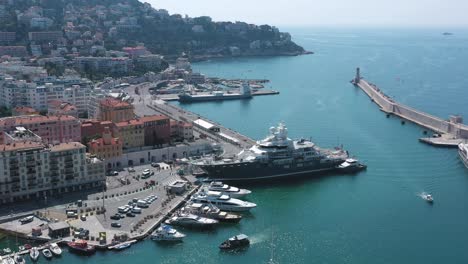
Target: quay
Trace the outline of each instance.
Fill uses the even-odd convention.
[[[52,242],[65,246],[67,242],[77,239],[84,239],[76,236],[75,231],[82,228],[89,231],[89,236],[84,240],[98,249],[109,249],[118,244],[124,242],[135,243],[146,238],[164,221],[188,201],[188,199],[201,187],[194,184],[196,178],[189,174],[185,176],[177,174],[175,169],[166,167],[147,180],[154,179],[160,183],[155,186],[138,188],[145,185],[143,180],[125,186],[87,195],[82,202],[82,207],[78,207],[73,202],[73,207],[78,213],[77,217],[70,218],[66,213],[70,208],[70,202],[58,204],[40,209],[25,211],[15,215],[11,214],[3,216],[0,222],[0,231],[10,236],[31,241],[40,244],[39,249],[45,248]],[[123,227],[117,228],[111,227],[111,222],[116,222],[108,218],[118,212],[117,208],[127,204],[127,200],[140,199],[151,194],[157,195],[158,199],[134,217],[126,217],[118,221]],[[176,181],[187,181],[186,191],[179,195],[169,193],[167,186]],[[60,237],[51,234],[53,226],[57,224],[66,226],[68,230],[66,236]],[[30,223],[23,224],[18,220],[26,215],[34,217]],[[28,249],[10,254],[16,254],[29,254]],[[149,166],[134,167],[139,171],[151,167]],[[35,228],[41,229],[41,234],[33,234]],[[106,209],[100,212],[93,209],[102,207]],[[116,237],[126,237],[122,240],[114,239]],[[161,164],[162,168],[167,165]]]
[[[458,116],[450,116],[449,120],[444,120],[440,118],[415,109],[395,101],[383,92],[380,88],[361,77],[359,68],[357,68],[355,78],[351,81],[355,86],[360,88],[369,96],[371,100],[379,106],[381,111],[387,114],[387,117],[394,115],[437,133],[435,136],[418,139],[422,142],[435,146],[456,147],[461,143],[467,141],[468,137],[468,126],[462,123],[463,121],[462,117]]]
[[[262,90],[264,89],[260,90],[252,91],[252,96],[257,96],[272,95],[276,95],[280,93],[279,91],[273,90]],[[178,94],[158,94],[157,97],[162,100],[167,101],[179,101],[179,99]],[[197,94],[203,95],[207,95],[211,93],[207,92],[201,92]]]

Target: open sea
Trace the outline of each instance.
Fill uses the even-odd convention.
[[[209,61],[193,64],[194,69],[208,76],[235,78],[264,78],[272,80],[267,86],[280,91],[279,95],[256,97],[252,100],[216,102],[182,105],[186,109],[200,114],[256,139],[264,138],[269,127],[283,120],[288,127],[291,137],[311,137],[319,146],[330,147],[341,145],[368,165],[367,171],[354,175],[338,175],[283,183],[246,186],[254,191],[247,199],[259,205],[237,225],[224,225],[210,232],[180,230],[188,235],[184,243],[173,245],[161,245],[149,240],[132,246],[129,250],[121,252],[99,252],[91,257],[81,257],[67,253],[59,259],[55,258],[50,262],[74,264],[83,263],[225,263],[377,263],[468,263],[468,171],[458,158],[456,149],[436,148],[418,142],[418,138],[423,136],[423,129],[407,122],[404,126],[397,117],[386,118],[363,92],[349,83],[359,65],[363,76],[400,102],[444,118],[451,114],[460,114],[468,118],[468,29],[370,29],[290,28],[294,41],[316,54],[295,57],[239,58]],[[236,253],[222,253],[217,247],[224,239],[239,233],[251,236],[252,244],[248,250]],[[433,194],[435,201],[431,206],[419,197],[423,191]],[[454,32],[453,36],[442,36],[443,31]],[[42,257],[39,263],[48,262]]]

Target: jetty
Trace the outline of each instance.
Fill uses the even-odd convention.
[[[420,141],[434,146],[457,147],[460,143],[468,141],[468,126],[463,123],[463,118],[460,116],[450,116],[448,120],[443,119],[413,108],[395,101],[374,84],[365,80],[360,74],[360,69],[356,68],[356,77],[351,81],[355,86],[360,88],[369,96],[371,100],[379,106],[381,111],[387,114],[387,117],[394,115],[403,119],[401,124],[404,124],[405,120],[416,124],[434,132],[435,134],[431,137],[419,138]]]

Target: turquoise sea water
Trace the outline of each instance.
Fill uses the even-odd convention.
[[[320,146],[331,147],[343,144],[346,149],[369,165],[368,170],[355,176],[335,176],[278,184],[266,184],[262,186],[247,186],[255,192],[248,198],[259,205],[237,225],[226,225],[210,232],[182,231],[189,235],[183,244],[162,246],[150,241],[137,244],[127,251],[99,253],[90,258],[66,254],[56,263],[296,263],[467,263],[468,256],[468,172],[459,160],[454,149],[435,148],[419,143],[423,129],[408,123],[403,126],[397,118],[387,119],[363,92],[353,87],[349,82],[357,66],[361,67],[363,75],[397,100],[441,117],[458,112],[468,118],[468,73],[468,30],[453,29],[454,36],[441,36],[444,30],[360,29],[291,29],[294,40],[316,54],[307,56],[264,58],[244,58],[212,61],[195,64],[194,69],[210,76],[271,79],[271,87],[280,91],[281,95],[257,97],[249,101],[219,102],[183,105],[188,109],[255,138],[263,138],[271,126],[282,120],[286,123],[292,137],[311,137]],[[225,238],[241,232],[251,236],[253,243],[248,250],[236,254],[220,253],[217,247]],[[417,195],[423,191],[433,193],[435,204],[430,206]]]

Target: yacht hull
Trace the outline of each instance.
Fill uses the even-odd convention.
[[[281,178],[288,178],[320,175],[337,169],[335,168],[345,160],[343,159],[337,159],[332,161],[324,163],[317,161],[309,165],[304,165],[304,163],[297,163],[285,166],[283,165],[274,165],[270,163],[245,162],[222,164],[204,164],[198,166],[205,171],[211,180],[228,181],[246,181]]]

